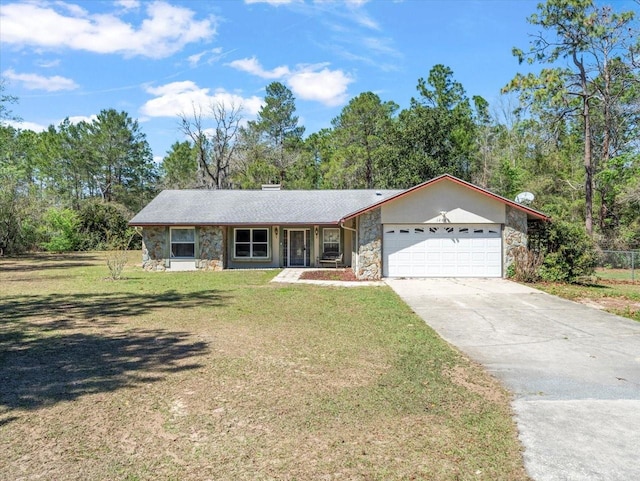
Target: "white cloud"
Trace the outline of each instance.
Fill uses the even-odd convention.
[[[68,117],[69,122],[72,124],[78,124],[81,122],[91,123],[95,120],[97,120],[97,115],[93,114],[94,115],[86,116],[72,116]]]
[[[54,60],[40,60],[36,62],[37,65],[42,68],[51,68],[56,67],[60,65],[60,59],[56,59]]]
[[[167,57],[179,51],[187,44],[210,39],[216,34],[215,18],[211,17],[196,21],[194,12],[187,8],[170,5],[162,0],[149,3],[145,3],[147,16],[138,27],[125,22],[114,13],[106,14],[90,14],[77,5],[60,2],[16,3],[4,5],[0,13],[0,23],[2,27],[1,42],[19,47],[30,46],[47,49],[68,48],[106,54],[121,54],[129,57],[140,56],[155,58]]]
[[[237,69],[265,79],[281,79],[287,76],[291,73],[288,67],[284,66],[277,67],[269,71],[264,69],[256,58],[252,56],[252,58],[239,59],[234,61],[229,64],[232,67]]]
[[[392,41],[388,38],[370,37],[365,37],[362,41],[364,46],[370,50],[378,54],[390,56],[395,57],[401,57],[400,53],[391,46]]]
[[[13,69],[9,69],[3,72],[3,76],[11,80],[21,83],[26,89],[33,90],[42,90],[50,92],[65,90],[74,90],[78,88],[78,85],[71,79],[59,76],[46,77],[35,74],[22,74],[16,73]]]
[[[340,70],[330,70],[325,67],[318,71],[316,65],[299,70],[287,80],[294,94],[299,98],[306,100],[317,101],[329,106],[337,106],[343,104],[347,98],[347,87],[354,79]]]
[[[354,22],[362,26],[372,30],[380,30],[380,25],[373,19],[369,16],[365,10],[361,8],[366,2],[350,1],[352,2],[347,2],[348,7],[351,12],[351,17]]]
[[[210,106],[220,103],[228,108],[232,105],[236,107],[242,106],[242,115],[255,117],[262,104],[262,99],[255,96],[246,98],[222,89],[216,89],[212,94],[208,88],[200,88],[191,80],[171,83],[156,87],[147,87],[146,92],[155,96],[141,107],[141,113],[149,117],[176,117],[181,114],[189,115],[195,109],[201,109],[205,115]]]
[[[292,70],[287,66],[280,66],[270,70],[265,70],[256,57],[234,60],[229,65],[234,68],[246,72],[264,79],[277,80],[282,80],[289,86],[296,97],[304,100],[317,101],[329,106],[336,106],[344,103],[347,98],[347,86],[354,81],[352,77],[341,70],[330,70],[327,63],[311,65],[298,65]]]
[[[220,46],[212,49],[203,51],[199,53],[191,55],[187,59],[191,67],[196,67],[200,62],[204,58],[206,58],[206,63],[211,64],[222,58],[223,54],[223,50]]]
[[[346,0],[346,3],[351,6],[356,7],[360,7],[364,5],[370,1],[368,0]]]
[[[141,3],[137,0],[115,0],[115,5],[120,7],[126,10],[131,10],[139,8],[140,4]]]
[[[56,122],[51,124],[45,125],[39,123],[27,121],[9,121],[3,122],[17,129],[24,130],[30,130],[36,132],[43,132],[49,129],[49,125],[53,125],[57,129],[59,125],[63,123],[65,119],[61,119]],[[85,122],[90,123],[97,119],[97,115],[94,114],[89,116],[71,116],[67,117],[70,123],[75,125],[81,122]]]
[[[3,121],[2,124],[8,125],[16,129],[23,130],[30,130],[34,132],[42,132],[47,130],[48,126],[47,126],[33,122],[23,121]]]
[[[195,54],[188,57],[187,58],[187,59],[189,63],[192,67],[197,66],[201,59],[207,52],[206,51]]]
[[[264,3],[274,6],[284,5],[289,4],[296,3],[300,3],[303,1],[301,0],[245,0],[246,5],[247,4],[251,4]]]
[[[81,6],[61,1],[56,3],[59,7],[69,12],[72,16],[84,17],[88,15],[88,11]]]

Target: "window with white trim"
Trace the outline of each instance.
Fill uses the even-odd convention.
[[[336,228],[323,228],[323,253],[334,253],[338,254],[340,251],[340,229]]]
[[[269,257],[269,229],[265,228],[236,228],[234,231],[234,242],[235,250],[234,255],[236,258],[257,259],[264,259]]]
[[[171,258],[195,258],[195,228],[171,228],[170,230]]]

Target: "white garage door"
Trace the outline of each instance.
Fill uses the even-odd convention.
[[[497,224],[490,224],[394,225],[385,224],[383,238],[383,274],[387,277],[502,277],[502,251],[501,226]]]

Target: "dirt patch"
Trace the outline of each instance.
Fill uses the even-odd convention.
[[[316,280],[339,281],[359,281],[351,269],[333,269],[329,270],[320,270],[306,271],[301,274],[300,279],[307,280]]]
[[[640,283],[617,279],[598,279],[593,281],[573,284],[553,283],[539,283],[534,286],[543,291],[599,309],[605,310],[612,313],[635,320],[640,322]]]
[[[508,401],[508,393],[499,385],[498,381],[492,378],[478,375],[481,369],[478,365],[469,364],[468,366],[456,365],[444,371],[444,374],[455,384],[465,388],[474,393],[491,402],[498,403],[503,403]]]
[[[581,303],[591,307],[603,310],[618,312],[630,312],[631,314],[640,312],[640,302],[628,299],[609,297],[603,297],[599,298],[581,298],[575,299]]]

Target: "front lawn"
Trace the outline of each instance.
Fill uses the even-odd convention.
[[[484,371],[445,344],[387,287],[340,288],[268,283],[276,271],[229,271],[218,273],[145,273],[138,267],[127,267],[124,280],[110,282],[102,253],[58,256],[42,255],[0,260],[0,479],[97,480],[347,480],[433,479],[438,480],[526,480],[508,396]],[[139,263],[139,252],[131,255]]]

